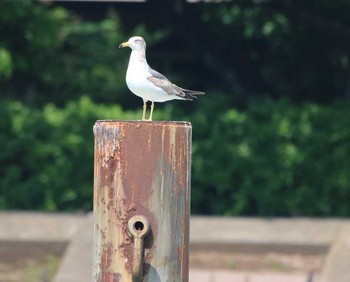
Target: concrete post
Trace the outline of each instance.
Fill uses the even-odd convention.
[[[145,282],[188,281],[188,259],[190,196],[191,124],[184,122],[105,121],[97,121],[94,127],[95,143],[94,186],[94,234],[93,257],[93,281]]]

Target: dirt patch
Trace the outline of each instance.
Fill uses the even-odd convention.
[[[2,241],[0,244],[0,282],[47,282],[52,280],[59,266],[60,260],[63,255],[67,245],[66,243],[59,242],[14,242]]]
[[[325,254],[309,254],[265,252],[253,253],[206,251],[201,251],[197,250],[190,253],[190,268],[209,269],[224,269],[238,271],[266,271],[289,272],[319,273],[325,260]]]
[[[313,253],[283,252],[264,250],[254,251],[254,248],[242,250],[230,250],[226,251],[209,249],[205,250],[196,248],[192,248],[190,255],[190,268],[205,269],[223,269],[237,271],[241,271],[258,272],[262,271],[287,272],[319,273],[323,265],[326,253],[320,252]],[[0,282],[51,282],[58,269],[60,261],[67,247],[67,243],[49,242],[0,242]]]

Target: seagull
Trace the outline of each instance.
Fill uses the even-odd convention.
[[[187,100],[191,101],[197,97],[197,95],[203,95],[205,92],[189,90],[179,87],[168,80],[165,76],[151,68],[148,64],[146,58],[146,42],[142,37],[138,36],[132,37],[126,42],[120,44],[118,48],[130,47],[132,51],[130,57],[126,75],[126,83],[131,92],[143,99],[143,110],[142,119],[144,122],[147,108],[147,102],[151,101],[151,109],[148,121],[152,121],[152,117],[154,108],[154,102],[164,102],[172,100]]]

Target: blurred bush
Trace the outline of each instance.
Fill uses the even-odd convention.
[[[321,106],[314,104],[294,105],[285,100],[276,102],[266,99],[253,100],[244,111],[231,108],[223,110],[213,103],[210,109],[204,99],[199,101],[198,109],[187,118],[194,123],[192,195],[193,213],[209,214],[279,216],[305,215],[332,216],[350,216],[350,210],[347,196],[350,191],[350,163],[348,159],[350,151],[350,128],[347,121],[350,120],[349,103],[336,103],[331,106]],[[118,106],[95,105],[89,98],[83,97],[76,102],[70,102],[62,110],[51,104],[46,106],[41,110],[34,110],[18,102],[2,100],[0,104],[0,130],[8,134],[0,134],[0,166],[0,208],[15,209],[72,210],[88,210],[92,208],[93,159],[93,141],[92,126],[97,119],[109,118],[124,119],[138,119],[142,112],[125,112]],[[177,116],[170,107],[163,111],[156,111],[156,119],[170,120],[170,116]]]
[[[11,209],[60,210],[90,210],[92,206],[93,156],[93,135],[92,128],[95,121],[100,118],[135,119],[135,113],[123,112],[119,106],[105,106],[93,104],[89,98],[83,97],[78,102],[69,102],[65,108],[60,109],[50,103],[41,110],[29,108],[19,102],[1,100],[0,105],[0,131],[7,134],[0,134],[0,145],[2,149],[0,153],[0,208]],[[137,118],[142,114],[138,113]]]
[[[0,2],[0,79],[2,96],[11,99],[18,99],[32,106],[40,107],[48,103],[54,103],[59,106],[64,106],[67,100],[77,99],[84,95],[88,95],[95,101],[122,103],[126,106],[131,105],[124,95],[117,95],[126,90],[125,73],[128,57],[118,50],[118,44],[125,40],[125,36],[120,32],[117,14],[110,12],[108,18],[97,22],[84,21],[60,7],[48,7],[32,1],[11,1],[5,0]]]
[[[314,216],[350,216],[348,197],[350,190],[349,105],[349,67],[348,44],[350,37],[346,29],[349,25],[348,3],[304,2],[297,5],[283,5],[284,1],[264,1],[258,4],[229,1],[221,3],[214,10],[209,4],[187,5],[183,13],[178,13],[167,3],[159,5],[147,4],[141,18],[139,13],[118,13],[107,9],[100,19],[87,19],[56,4],[27,1],[1,0],[0,5],[0,154],[0,209],[90,210],[92,205],[93,143],[92,127],[96,119],[139,119],[141,111],[131,111],[142,104],[140,99],[130,94],[126,87],[125,76],[129,50],[117,50],[118,44],[132,35],[139,34],[144,35],[151,50],[149,58],[152,66],[163,71],[181,85],[209,92],[194,103],[173,102],[156,108],[155,119],[185,119],[193,122],[193,175],[192,204],[194,213],[210,214],[278,216],[309,215]],[[153,17],[156,8],[163,9],[160,17]]]
[[[350,129],[348,121],[350,120],[349,102],[338,102],[328,106],[322,106],[311,103],[293,105],[286,100],[274,101],[267,99],[260,99],[250,102],[244,112],[232,108],[227,110],[217,107],[206,110],[207,116],[195,112],[192,120],[195,125],[194,132],[195,137],[193,167],[193,195],[192,199],[193,209],[196,213],[238,215],[281,216],[350,216],[348,197],[350,190],[350,164],[349,160],[350,150]]]

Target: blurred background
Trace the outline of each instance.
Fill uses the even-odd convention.
[[[206,215],[291,216],[349,216],[350,172],[350,61],[350,1],[275,1],[271,0],[235,1],[122,1],[92,2],[14,1],[2,0],[0,4],[0,158],[0,208],[10,210],[87,211],[92,209],[93,160],[93,140],[92,127],[96,119],[140,119],[143,102],[126,88],[125,77],[130,51],[117,46],[135,34],[146,38],[148,61],[151,66],[169,77],[173,82],[186,88],[206,91],[207,95],[191,103],[178,101],[156,105],[155,120],[188,120],[193,127],[192,213]]]
[[[229,216],[270,218],[283,217],[291,220],[302,217],[325,218],[348,218],[350,214],[350,3],[345,0],[328,1],[322,0],[266,0],[198,1],[194,0],[100,1],[59,1],[0,0],[0,197],[1,223],[0,258],[1,273],[5,271],[2,263],[14,262],[0,281],[48,281],[56,270],[68,241],[70,226],[77,226],[86,219],[78,216],[92,210],[93,192],[93,125],[97,119],[141,119],[143,101],[126,89],[125,76],[130,53],[130,49],[117,49],[120,43],[135,35],[143,36],[147,43],[147,57],[150,65],[184,88],[205,91],[206,95],[193,102],[173,101],[156,105],[154,120],[189,120],[193,126],[192,190],[192,214],[204,216]],[[291,268],[308,273],[319,272],[327,249],[336,233],[327,232],[327,241],[321,241],[315,257],[279,257],[277,262],[265,256],[250,255],[251,270],[264,269],[265,261],[269,270],[285,271]],[[226,258],[221,254],[209,256],[207,251],[197,254],[191,251],[191,266],[236,269],[247,269],[244,254]],[[309,236],[312,224],[297,221],[293,226],[305,236],[307,244],[317,244],[315,237]],[[42,271],[31,267],[17,278],[12,278],[18,266],[28,269],[28,261],[39,259],[46,265]],[[25,229],[33,231],[33,241],[52,240],[43,247],[22,242]],[[272,235],[277,234],[265,221],[248,221],[247,235],[260,234],[249,226],[266,226]],[[325,230],[336,230],[344,225],[344,221],[325,222],[317,233],[321,236]],[[60,212],[49,220],[50,224],[28,211]],[[290,232],[284,226],[280,238]],[[61,242],[53,243],[62,230]],[[61,212],[69,212],[74,217],[65,217]],[[211,261],[206,264],[200,262],[204,257]],[[21,232],[4,231],[21,228]],[[242,226],[240,220],[231,226]],[[267,243],[276,243],[267,237]],[[28,260],[18,263],[19,258]]]

